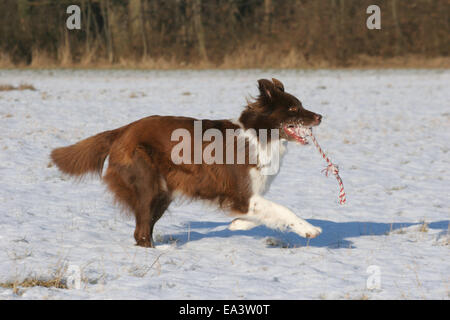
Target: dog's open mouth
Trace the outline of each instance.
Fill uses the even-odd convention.
[[[308,144],[307,138],[310,134],[311,130],[311,128],[301,126],[292,124],[288,124],[283,127],[284,130],[286,134],[294,139],[300,143],[304,145]]]

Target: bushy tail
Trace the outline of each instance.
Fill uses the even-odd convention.
[[[78,142],[73,145],[54,149],[51,153],[51,158],[53,161],[61,171],[67,174],[75,176],[81,176],[90,173],[96,173],[101,176],[104,162],[110,151],[112,143],[121,135],[125,128],[123,127],[115,130],[106,131]]]

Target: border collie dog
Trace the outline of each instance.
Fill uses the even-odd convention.
[[[276,156],[278,160],[284,152],[287,141],[294,141],[300,144],[306,144],[306,133],[309,128],[320,124],[322,116],[305,109],[297,98],[285,92],[283,84],[277,79],[262,79],[258,81],[259,96],[253,101],[248,101],[238,120],[202,120],[186,117],[164,116],[149,116],[114,130],[106,131],[90,137],[70,146],[54,149],[50,157],[62,172],[77,177],[98,172],[117,201],[126,211],[134,214],[136,225],[134,235],[137,245],[145,247],[154,247],[152,236],[154,225],[176,197],[204,200],[212,202],[235,216],[229,227],[230,230],[247,230],[262,224],[275,229],[290,230],[303,237],[313,238],[321,234],[321,229],[310,224],[282,205],[267,200],[263,196],[274,175],[264,174],[264,167]],[[190,161],[196,157],[196,145],[200,145],[200,158],[212,142],[212,138],[206,141],[203,135],[209,131],[214,133],[215,150],[210,155],[227,154],[227,161]],[[173,138],[175,131],[188,134],[195,138],[184,144],[185,148],[181,150],[183,161],[174,161],[174,149],[179,148],[180,141]],[[226,136],[230,130],[233,132],[231,154],[229,149],[230,141],[223,143],[216,143],[219,135]],[[276,143],[279,147],[268,156],[260,151]],[[237,139],[245,139],[244,149],[236,147]],[[109,165],[102,178],[103,165],[109,155]],[[236,161],[238,153],[244,150],[244,161]],[[250,161],[251,150],[259,151],[254,161]],[[265,134],[265,147],[262,140],[264,129],[276,134]],[[196,132],[196,128],[200,130],[200,138]]]

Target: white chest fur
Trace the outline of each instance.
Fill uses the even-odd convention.
[[[230,120],[232,122],[240,127],[242,131],[240,134],[247,140],[247,138],[251,146],[257,153],[257,167],[250,170],[250,177],[253,194],[264,194],[268,189],[270,185],[279,172],[283,156],[284,156],[287,150],[287,141],[283,139],[279,139],[276,135],[276,140],[272,143],[273,138],[271,135],[271,142],[261,143],[260,139],[257,138],[256,131],[251,129],[245,130],[243,125],[237,120]],[[273,133],[270,132],[266,132],[266,138]]]
[[[255,130],[245,130],[239,121],[235,120],[234,123],[240,126],[242,131],[241,134],[251,144],[250,149],[255,150],[257,154],[257,163],[256,167],[250,170],[250,177],[253,194],[264,194],[268,189],[270,185],[279,172],[283,156],[284,156],[287,150],[287,141],[283,139],[279,140],[277,136],[275,141],[266,142],[261,143],[261,140],[257,138]],[[267,132],[266,138],[271,133]]]
[[[279,155],[277,156],[273,155],[271,159],[267,158],[258,163],[257,167],[250,170],[250,175],[251,183],[253,194],[257,194],[262,195],[266,193],[269,189],[270,185],[278,174],[281,165],[282,159],[285,154],[287,150],[287,141],[283,140],[279,144]],[[266,170],[268,166],[272,166],[270,170]],[[263,154],[266,154],[264,150],[263,149]],[[258,156],[258,161],[260,158]]]

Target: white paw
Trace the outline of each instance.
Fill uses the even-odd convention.
[[[233,231],[240,230],[248,230],[258,226],[258,224],[252,221],[247,220],[239,218],[237,218],[233,220],[229,226],[228,229]]]
[[[295,232],[301,236],[307,238],[314,238],[321,234],[322,230],[320,227],[316,227],[310,224],[302,224],[292,228],[294,232]]]

